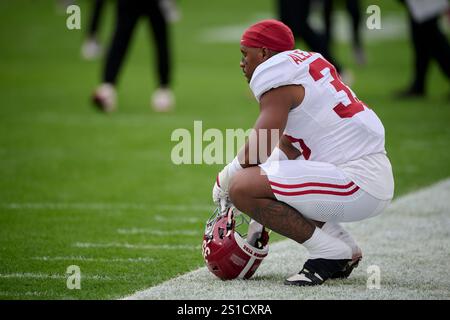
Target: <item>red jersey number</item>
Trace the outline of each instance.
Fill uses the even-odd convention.
[[[311,155],[311,150],[305,143],[303,139],[296,138],[285,134],[285,135],[291,143],[291,144],[298,143],[299,145],[297,149],[301,152],[305,160],[309,160],[309,159]]]
[[[333,79],[330,83],[335,88],[337,92],[341,91],[345,92],[351,103],[345,106],[342,102],[336,105],[333,109],[339,117],[344,118],[351,118],[356,114],[364,110],[364,104],[355,97],[349,89],[340,79],[338,75],[334,66],[324,59],[318,58],[310,64],[309,68],[309,72],[315,81],[317,81],[323,77],[321,71],[325,69],[325,68],[329,68],[331,75]]]

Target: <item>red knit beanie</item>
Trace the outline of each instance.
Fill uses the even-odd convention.
[[[248,47],[260,48],[264,47],[274,51],[280,52],[294,49],[295,43],[293,34],[289,27],[279,21],[272,19],[261,21],[249,27],[244,33],[241,40],[241,45]]]

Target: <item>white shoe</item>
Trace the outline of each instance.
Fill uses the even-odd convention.
[[[82,46],[81,53],[82,57],[86,60],[91,61],[96,59],[101,56],[102,52],[102,48],[99,42],[94,38],[89,38],[87,39],[86,39]]]
[[[115,88],[112,84],[107,83],[103,83],[96,89],[94,93],[92,98],[93,102],[99,110],[108,113],[114,111],[116,108],[117,100],[117,96]]]
[[[164,88],[158,88],[153,94],[151,99],[151,103],[153,108],[156,112],[167,112],[173,109],[175,102],[175,98],[172,91],[170,89]]]
[[[167,22],[173,23],[178,22],[181,18],[181,14],[175,1],[173,0],[160,0],[159,2],[160,8]]]

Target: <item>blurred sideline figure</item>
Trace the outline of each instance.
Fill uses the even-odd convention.
[[[339,72],[343,70],[340,65],[332,55],[330,51],[329,43],[326,38],[326,35],[315,30],[311,26],[308,21],[308,19],[311,9],[312,0],[304,0],[300,1],[296,0],[278,0],[278,7],[280,20],[292,30],[295,38],[302,38],[311,50],[312,51],[320,53],[331,63],[336,67]]]
[[[75,0],[56,0],[55,5],[56,13],[60,15],[62,15],[66,14],[67,7],[71,5],[75,4]]]
[[[82,57],[87,60],[93,60],[99,57],[102,53],[102,48],[99,42],[98,35],[99,25],[102,11],[103,11],[105,0],[95,0],[92,4],[93,8],[89,23],[87,37],[82,47]]]
[[[414,51],[414,74],[412,82],[407,89],[396,94],[397,98],[417,97],[421,97],[425,95],[426,91],[426,78],[430,63],[432,59],[436,60],[444,74],[450,79],[450,47],[446,37],[440,29],[438,23],[438,18],[450,8],[447,0],[430,0],[426,1],[416,0],[401,0],[407,8],[410,22],[410,28]]]
[[[361,29],[360,29],[362,18],[361,20],[360,0],[346,0],[345,5],[348,13],[351,19],[351,29],[353,52],[356,63],[360,65],[366,65],[366,56],[362,45],[361,36]],[[324,0],[324,8],[325,36],[329,46],[331,46],[332,40],[332,20],[333,0]]]
[[[168,23],[179,18],[175,5],[172,0],[165,0],[162,2],[159,0],[135,1],[117,0],[117,6],[115,28],[112,41],[107,54],[102,77],[102,83],[95,91],[93,97],[93,101],[100,110],[106,112],[110,112],[115,110],[117,102],[116,93],[116,87],[118,75],[128,49],[131,38],[137,22],[141,16],[147,17],[151,26],[156,47],[156,61],[159,86],[153,94],[151,98],[151,104],[154,110],[160,112],[165,112],[170,110],[174,107],[175,99],[170,87],[171,64]]]

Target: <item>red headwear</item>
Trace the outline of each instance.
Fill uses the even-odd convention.
[[[274,51],[280,52],[294,49],[295,43],[293,34],[289,27],[279,21],[272,19],[261,21],[249,27],[244,33],[241,40],[241,46],[260,48],[264,47]]]

